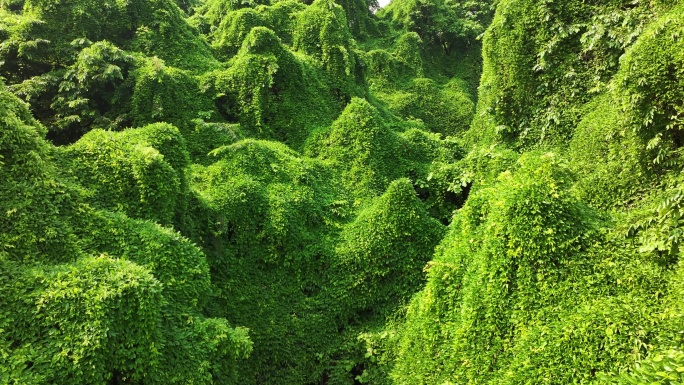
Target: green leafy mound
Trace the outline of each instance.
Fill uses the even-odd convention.
[[[252,29],[256,27],[267,26],[259,12],[251,8],[243,8],[227,13],[224,17],[220,19],[220,23],[213,35],[212,43],[215,49],[228,57],[235,55],[243,44],[243,42]]]
[[[54,128],[61,130],[76,130],[84,132],[92,125],[107,127],[116,127],[126,120],[126,116],[121,116],[120,103],[128,97],[128,87],[124,85],[125,81],[124,76],[134,65],[135,60],[132,56],[106,40],[93,43],[86,39],[82,39],[72,43],[73,47],[82,46],[75,62],[68,67],[63,75],[56,73],[33,82],[29,81],[17,87],[28,96],[36,96],[40,98],[40,93],[48,90],[41,90],[41,82],[51,83],[59,81],[59,90],[50,107],[56,111],[56,119],[52,124]]]
[[[173,124],[185,131],[193,119],[216,119],[218,114],[211,98],[201,94],[199,81],[190,72],[165,65],[164,61],[155,57],[140,62],[133,73],[135,83],[130,100],[134,125],[139,126],[159,122],[163,122]]]
[[[179,82],[188,83],[184,90],[172,91],[170,97],[175,98],[187,91],[197,96],[197,88],[187,74],[160,72],[162,61],[151,57],[158,57],[170,66],[184,70],[205,71],[218,65],[208,46],[186,21],[182,12],[175,3],[167,0],[122,2],[114,1],[101,2],[85,0],[74,2],[61,2],[27,1],[23,7],[10,12],[3,5],[3,64],[0,74],[8,79],[12,90],[31,103],[33,112],[50,130],[50,138],[59,143],[71,143],[94,127],[119,129],[133,124],[137,113],[144,123],[150,123],[149,116],[161,119],[176,118],[169,102],[159,95],[150,95],[150,85],[144,77],[152,77],[155,81],[165,77],[174,78],[173,87],[180,86]],[[210,114],[214,109],[185,95],[185,99],[176,101],[199,107],[187,112]],[[131,102],[141,108],[131,114]],[[153,68],[149,68],[145,56],[151,59]],[[132,95],[137,83],[142,83],[137,87],[137,96]],[[181,127],[187,122],[172,121]],[[138,82],[135,75],[143,78]],[[139,119],[135,124],[143,124]]]
[[[604,207],[621,204],[648,189],[649,177],[668,171],[679,154],[680,144],[677,106],[681,104],[682,96],[677,87],[675,69],[680,67],[680,58],[675,52],[681,52],[679,40],[673,33],[681,23],[682,11],[680,5],[664,15],[646,29],[633,45],[627,50],[611,84],[612,88],[607,94],[596,98],[578,125],[572,141],[570,155],[582,177],[577,186],[588,201]],[[590,165],[600,158],[607,160],[597,165]]]
[[[334,162],[344,169],[342,178],[352,190],[360,192],[365,191],[371,194],[381,192],[388,186],[390,181],[398,177],[401,171],[397,166],[400,161],[397,151],[399,147],[399,137],[385,122],[379,111],[364,99],[354,98],[332,125],[329,132],[320,136],[320,141],[309,147],[318,153],[319,158]]]
[[[451,136],[455,136],[467,130],[474,113],[474,105],[469,95],[456,83],[452,82],[440,87],[431,79],[417,78],[411,81],[406,91],[388,95],[383,100],[387,101],[391,111],[404,118],[419,119],[425,123],[432,131]]]
[[[214,160],[210,153],[213,149],[232,144],[240,140],[244,139],[244,134],[239,124],[233,124],[214,122],[206,122],[200,119],[192,121],[193,126],[185,131],[184,135],[189,156],[192,162],[204,165],[212,164]]]
[[[349,102],[350,98],[358,94],[355,86],[356,78],[356,68],[357,56],[353,48],[353,42],[347,19],[345,15],[345,9],[330,0],[315,0],[312,5],[298,14],[293,37],[293,48],[297,51],[302,52],[313,57],[323,69],[328,76],[328,81],[333,93],[339,101],[344,103]]]
[[[268,7],[258,8],[266,22],[268,27],[276,33],[284,44],[292,47],[297,21],[297,15],[305,9],[305,5],[301,2],[294,0],[285,0],[283,1],[278,1]]]
[[[477,117],[473,124],[473,134],[501,141],[523,148],[529,148],[540,144],[559,145],[570,138],[583,113],[583,105],[590,101],[595,93],[604,90],[619,66],[618,59],[635,41],[647,19],[667,6],[656,1],[651,8],[643,5],[627,6],[626,2],[594,3],[547,3],[535,1],[510,0],[500,3],[491,26],[485,34],[483,45],[484,64]]]
[[[406,32],[398,36],[391,52],[384,49],[374,49],[366,53],[363,58],[367,69],[366,74],[374,95],[382,102],[386,103],[388,110],[402,119],[423,121],[426,129],[448,136],[458,136],[467,130],[473,117],[475,107],[468,84],[458,76],[449,78],[425,72],[424,49],[425,44],[416,32]],[[478,77],[459,62],[456,68],[444,68],[449,72],[460,72]],[[424,77],[431,74],[434,78]]]
[[[631,129],[624,130],[624,118],[611,95],[603,95],[589,105],[590,110],[579,123],[570,144],[569,155],[579,179],[575,187],[583,200],[597,207],[608,208],[622,205],[646,188],[650,167],[646,144]],[[597,159],[603,160],[597,163]]]
[[[474,192],[456,216],[446,239],[429,265],[427,286],[413,298],[404,322],[389,324],[382,333],[369,337],[368,346],[381,351],[379,368],[400,383],[533,383],[556,384],[581,383],[677,383],[681,341],[672,334],[681,320],[679,300],[661,293],[677,293],[682,200],[676,106],[680,100],[676,78],[679,56],[678,22],[682,6],[663,1],[648,10],[639,5],[576,3],[553,4],[521,0],[500,3],[484,42],[484,69],[477,115],[465,139],[476,148],[458,164],[461,179],[474,182]],[[539,164],[527,150],[534,147],[551,148],[569,159],[568,166],[547,175],[524,164]],[[522,151],[521,166],[491,164],[497,146]],[[612,212],[597,233],[596,214],[577,199]],[[549,193],[517,196],[514,190],[538,182]],[[540,227],[520,235],[510,233],[536,224]],[[491,171],[511,169],[493,182]],[[529,267],[515,260],[515,256],[532,258]],[[553,208],[559,198],[574,203]],[[536,214],[522,219],[505,213]],[[509,211],[517,200],[520,209]],[[547,223],[550,214],[558,224]],[[498,153],[502,161],[510,156]]]
[[[115,255],[145,267],[163,284],[163,295],[160,322],[161,337],[157,340],[159,355],[165,358],[154,368],[157,372],[155,380],[161,383],[183,383],[187,382],[210,383],[217,381],[237,383],[236,361],[249,355],[252,345],[245,328],[231,328],[224,318],[206,318],[200,311],[207,303],[212,293],[208,262],[204,254],[193,244],[176,232],[149,222],[133,220],[123,215],[106,212],[94,212],[86,221],[79,223],[79,228],[86,230],[78,234],[83,250]]]
[[[615,78],[616,100],[627,115],[628,126],[633,129],[648,143],[647,148],[653,152],[655,164],[663,162],[672,156],[672,151],[676,151],[683,145],[681,133],[682,125],[681,119],[684,96],[682,85],[682,60],[681,53],[684,48],[684,43],[679,36],[684,22],[684,8],[680,5],[651,24],[625,54]]]
[[[0,143],[2,186],[2,218],[0,261],[2,292],[0,323],[3,381],[22,383],[101,383],[111,381],[142,381],[152,383],[209,383],[215,378],[234,381],[236,359],[249,353],[252,345],[244,329],[232,329],[222,318],[205,318],[199,311],[211,290],[208,266],[203,253],[179,234],[151,223],[134,221],[121,214],[93,210],[85,201],[92,197],[95,206],[107,208],[106,199],[119,199],[116,180],[102,179],[110,165],[91,156],[90,171],[93,195],[58,174],[52,158],[55,153],[42,137],[44,130],[29,114],[26,105],[5,91],[0,91],[3,128]],[[129,168],[124,166],[126,147],[118,157],[106,152],[115,150],[92,146],[91,138],[111,140],[116,137],[96,130],[71,149],[100,150],[100,159],[119,161],[122,167],[114,169],[122,179],[136,175],[144,188],[156,181],[157,185],[141,194],[146,198],[162,183],[157,177],[167,176],[174,187],[182,185],[170,164],[182,170],[187,162],[187,153],[177,130],[169,125],[158,125],[118,136],[156,146],[166,153],[166,160],[154,147],[129,147]],[[144,173],[160,167],[173,174]],[[137,170],[124,177],[125,170]],[[99,167],[103,174],[92,174]]]
[[[420,77],[424,74],[424,65],[421,53],[421,46],[423,42],[419,35],[414,32],[406,32],[399,37],[395,43],[394,52],[398,60],[404,63],[416,73],[414,74]]]
[[[427,286],[412,302],[408,310],[406,325],[401,328],[397,364],[392,375],[411,383],[436,383],[446,381],[483,381],[497,383],[507,371],[519,334],[534,325],[535,318],[571,300],[573,282],[586,272],[583,248],[590,244],[595,225],[593,215],[567,192],[569,175],[552,155],[522,157],[515,171],[503,173],[496,184],[470,197],[467,204],[456,216],[449,234],[442,243],[435,259],[429,265]]]
[[[82,0],[75,2],[51,2],[40,0],[27,0],[24,6],[24,14],[28,20],[37,19],[42,22],[27,24],[30,34],[45,46],[33,48],[42,55],[68,61],[71,54],[70,43],[77,39],[84,38],[94,41],[107,39],[115,44],[127,48],[134,48],[151,56],[158,56],[175,66],[183,68],[209,68],[214,60],[208,48],[184,20],[182,12],[173,1],[163,0],[122,2],[113,0],[102,1]]]
[[[27,105],[6,91],[0,89],[0,113],[2,129],[0,133],[0,172],[3,182],[0,188],[3,197],[1,206],[3,214],[0,219],[2,245],[0,249],[0,255],[3,259],[31,264],[43,260],[59,262],[73,261],[81,255],[75,244],[77,239],[73,236],[69,223],[62,216],[73,214],[78,210],[78,204],[74,200],[77,196],[73,190],[55,178],[55,169],[52,163],[49,144],[43,139],[44,129],[30,114]]]
[[[482,33],[489,22],[493,10],[492,1],[465,1],[457,3],[450,3],[442,1],[407,0],[391,1],[387,6],[380,11],[381,16],[389,20],[399,28],[416,33],[428,44],[437,46],[445,50],[451,50],[461,44],[468,43]]]
[[[410,177],[419,196],[425,203],[432,216],[443,221],[448,221],[453,210],[463,203],[461,191],[455,190],[453,184],[461,169],[449,165],[462,158],[462,151],[459,145],[452,141],[440,139],[439,135],[431,134],[408,124],[399,124],[391,118],[386,120],[381,111],[364,99],[354,98],[332,125],[328,131],[316,133],[307,145],[306,153],[332,163],[341,173],[342,180],[349,190],[359,199],[377,196],[385,191],[392,181],[404,177]]]
[[[328,364],[316,359],[314,352],[325,354],[338,342],[337,327],[333,319],[335,310],[322,299],[323,282],[320,273],[329,262],[331,246],[326,240],[331,227],[343,220],[349,205],[331,183],[331,172],[328,167],[316,161],[303,158],[283,144],[247,139],[212,151],[213,163],[205,167],[192,166],[191,187],[199,199],[196,222],[203,235],[203,248],[208,254],[215,290],[207,309],[213,314],[225,314],[235,324],[250,325],[250,338],[256,343],[249,359],[239,365],[241,383],[263,383],[267,382],[300,383],[311,381],[321,376]],[[268,371],[259,368],[270,367]]]
[[[206,235],[234,237],[238,247],[234,252],[258,256],[260,260],[282,264],[287,262],[283,257],[306,261],[308,253],[315,253],[317,245],[308,243],[316,238],[308,232],[317,232],[323,223],[335,220],[336,213],[323,209],[334,204],[338,199],[335,187],[327,182],[331,170],[317,161],[302,158],[284,145],[272,142],[248,139],[214,150],[211,154],[216,161],[207,167],[193,166],[191,187],[213,213],[221,217],[207,222],[213,225]]]
[[[228,69],[216,71],[207,75],[205,82],[217,96],[217,101],[223,114],[240,122],[243,128],[256,137],[281,140],[296,148],[302,146],[313,127],[330,124],[338,110],[338,106],[325,78],[309,60],[303,60],[284,46],[272,30],[264,27],[256,27],[251,30],[245,38],[237,55],[232,58]]]
[[[129,261],[116,259],[104,255],[99,257],[84,257],[75,263],[56,266],[27,268],[4,260],[0,262],[1,280],[3,295],[0,306],[13,312],[3,312],[0,318],[0,330],[4,333],[3,343],[0,347],[2,354],[2,382],[70,384],[76,381],[82,383],[101,383],[124,380],[141,381],[153,378],[155,367],[160,358],[156,345],[160,340],[161,285],[148,270]]]
[[[165,225],[170,225],[183,214],[184,202],[187,197],[187,185],[184,173],[189,161],[184,139],[176,128],[170,125],[162,123],[138,129],[115,133],[98,130],[91,131],[76,143],[62,151],[66,170],[93,194],[90,200],[94,206],[114,211],[120,211],[132,217],[152,220]]]
[[[268,4],[220,1],[68,2],[57,4],[33,1],[0,4],[1,74],[7,78],[10,91],[31,103],[24,105],[4,90],[12,128],[45,125],[48,138],[63,147],[51,147],[34,128],[8,134],[3,167],[22,154],[20,142],[31,139],[38,150],[28,150],[2,191],[9,220],[3,223],[3,271],[13,271],[3,285],[25,276],[28,287],[15,290],[2,305],[22,304],[21,319],[1,312],[2,356],[13,368],[8,381],[67,383],[69,378],[78,382],[214,383],[279,383],[352,382],[364,368],[357,336],[371,325],[378,327],[424,283],[422,269],[445,230],[443,224],[466,197],[451,187],[456,170],[448,165],[464,155],[458,143],[427,131],[453,132],[448,98],[467,103],[462,120],[469,119],[470,97],[466,101],[447,70],[436,80],[426,80],[444,102],[436,118],[407,122],[368,93],[366,55],[360,44],[378,37],[377,21],[363,0],[341,4],[321,0],[308,5],[293,0]],[[53,370],[30,360],[54,356],[53,347],[80,334],[75,331],[46,338],[42,323],[33,323],[25,340],[14,336],[22,330],[8,325],[31,321],[32,296],[45,292],[58,274],[65,274],[65,290],[86,290],[58,302],[50,316],[81,331],[91,321],[102,327],[92,332],[99,343]],[[416,74],[423,75],[422,42],[418,35],[396,30],[395,58],[407,80]],[[92,296],[101,298],[102,314],[85,320],[81,304]],[[33,343],[44,343],[47,349],[26,355]],[[110,326],[117,316],[137,324]],[[70,318],[58,319],[64,308],[75,309]],[[59,20],[77,23],[77,28],[65,29]],[[431,101],[420,100],[410,107],[418,109]],[[409,94],[423,92],[418,88],[404,87]],[[45,177],[35,182],[30,169]],[[348,147],[347,134],[353,134],[355,144]],[[360,241],[363,237],[376,238],[370,245]],[[32,278],[36,274],[47,277],[43,282]],[[101,292],[126,301],[115,302]]]
[[[412,183],[405,179],[388,184],[377,199],[372,199],[355,220],[346,225],[356,214],[352,186],[333,183],[343,171],[338,163],[305,158],[280,143],[247,139],[215,150],[210,154],[216,161],[207,167],[192,166],[191,188],[200,199],[201,213],[194,222],[202,225],[203,249],[208,253],[215,287],[215,296],[208,307],[213,314],[227,314],[231,323],[250,326],[250,336],[255,343],[254,351],[248,360],[239,366],[242,380],[248,383],[279,381],[286,383],[313,381],[328,371],[335,355],[346,354],[343,341],[358,330],[351,320],[362,325],[372,319],[378,320],[392,313],[422,282],[421,270],[443,233],[443,225],[431,218],[416,194]],[[352,103],[351,111],[378,112],[360,99]],[[282,369],[265,372],[257,369],[274,363]],[[254,303],[262,304],[258,313],[252,311]],[[439,140],[430,138],[434,147],[439,147]],[[287,332],[290,337],[283,339],[279,336]]]
[[[360,213],[356,220],[344,229],[340,236],[340,243],[336,251],[336,259],[330,269],[338,275],[331,281],[339,292],[337,296],[355,312],[357,317],[371,313],[391,313],[395,304],[405,302],[422,283],[422,269],[428,261],[433,252],[434,248],[442,237],[445,229],[441,224],[430,216],[416,196],[411,182],[406,179],[399,179],[390,184],[386,192]],[[339,272],[346,272],[342,276]]]

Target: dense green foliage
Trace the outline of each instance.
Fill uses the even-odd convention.
[[[1,379],[7,383],[99,383],[127,381],[157,383],[185,382],[208,383],[217,378],[235,382],[235,360],[246,355],[252,348],[245,329],[229,327],[224,318],[206,318],[201,311],[211,290],[209,269],[202,251],[175,231],[150,222],[137,221],[115,211],[121,210],[162,220],[166,212],[152,213],[146,203],[152,197],[159,205],[170,184],[181,185],[175,174],[156,173],[159,169],[174,173],[169,163],[182,165],[187,162],[187,153],[177,151],[178,130],[170,126],[155,126],[143,131],[133,132],[127,138],[138,143],[117,157],[112,147],[87,146],[88,137],[83,139],[82,155],[91,172],[100,169],[104,172],[87,178],[82,188],[72,176],[59,173],[55,163],[58,151],[41,138],[45,129],[30,116],[27,106],[6,91],[2,91],[2,128],[0,139],[2,159],[2,208],[0,265],[2,270],[1,329],[3,333]],[[134,200],[128,205],[111,204],[111,200],[123,200],[127,193]],[[168,163],[153,147],[143,147],[153,143],[168,154]],[[117,185],[130,179],[130,185]],[[105,132],[93,131],[91,137]],[[173,177],[166,182],[161,177]]]
[[[684,265],[680,243],[684,236],[684,124],[684,3],[674,0],[551,1],[547,0],[394,0],[384,8],[369,0],[0,0],[0,384],[393,384],[683,384],[684,378]]]

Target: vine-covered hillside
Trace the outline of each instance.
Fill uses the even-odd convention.
[[[684,384],[684,261],[679,248],[684,229],[684,3],[674,0],[394,0],[384,8],[370,0],[0,0],[0,384],[271,384],[296,385],[411,384],[439,385],[474,384]]]

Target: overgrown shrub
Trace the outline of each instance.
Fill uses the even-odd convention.
[[[91,131],[76,143],[63,151],[63,156],[68,164],[70,174],[92,192],[91,203],[97,207],[123,212],[133,217],[153,220],[165,225],[172,225],[182,209],[187,188],[185,184],[184,169],[188,161],[188,156],[184,141],[175,127],[164,124],[155,124],[142,129],[138,132],[130,131],[115,133],[98,130]]]
[[[551,315],[574,295],[573,282],[587,272],[585,248],[592,243],[596,224],[594,214],[568,193],[570,174],[553,154],[523,156],[513,170],[501,174],[498,182],[491,187],[477,191],[455,217],[449,233],[438,248],[435,259],[427,265],[428,281],[426,287],[414,297],[409,307],[405,325],[401,326],[396,365],[392,373],[394,379],[409,383],[434,383],[448,381],[481,381],[487,383],[498,383],[504,379],[516,357],[513,353],[523,333],[534,328],[536,324],[546,325],[547,310]],[[510,372],[519,376],[525,371]],[[550,359],[545,365],[551,365],[554,361]]]

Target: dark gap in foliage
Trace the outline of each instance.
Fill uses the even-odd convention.
[[[8,6],[9,11],[18,13],[18,12],[22,11],[23,7],[24,6],[23,1],[18,1],[16,2],[10,2],[10,4]]]
[[[414,183],[414,188],[418,197],[421,201],[426,202],[430,197],[430,193],[428,189]]]
[[[452,205],[457,209],[461,209],[466,202],[470,194],[473,184],[472,182],[468,182],[461,188],[460,195],[448,189],[445,193],[444,198],[446,202]]]
[[[54,145],[59,146],[64,146],[76,143],[81,137],[86,134],[86,130],[79,130],[74,129],[70,130],[65,130],[61,131],[53,130],[48,131],[46,135],[46,139],[53,143]]]
[[[359,381],[358,377],[363,374],[366,369],[366,365],[363,363],[359,363],[353,367],[350,373],[353,377],[354,381],[354,385],[362,385],[363,383]]]

